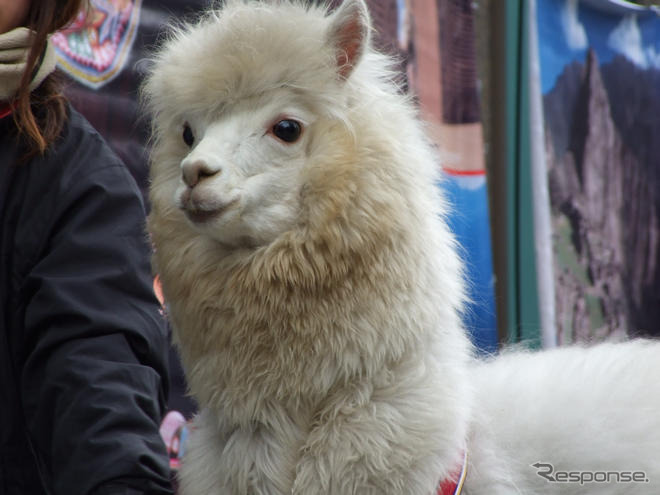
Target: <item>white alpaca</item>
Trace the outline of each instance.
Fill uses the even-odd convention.
[[[393,84],[388,59],[371,49],[368,13],[362,0],[347,0],[334,12],[293,2],[228,2],[223,9],[176,31],[159,52],[144,91],[154,119],[150,228],[157,250],[155,258],[190,387],[201,407],[181,474],[182,495],[242,494],[431,495],[468,452],[467,494],[552,493],[660,493],[660,346],[642,342],[530,354],[508,354],[488,363],[475,362],[459,318],[464,298],[461,268],[452,236],[441,217],[446,210],[436,187],[436,159],[412,104]],[[587,470],[644,472],[650,483],[610,477],[610,485],[588,480]]]

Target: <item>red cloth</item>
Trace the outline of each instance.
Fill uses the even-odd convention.
[[[13,109],[12,110],[12,106],[8,103],[4,103],[6,104],[0,104],[0,119],[1,119],[11,114]]]
[[[460,495],[462,491],[463,486],[467,473],[467,454],[464,452],[461,462],[447,479],[443,480],[438,486],[437,495]]]

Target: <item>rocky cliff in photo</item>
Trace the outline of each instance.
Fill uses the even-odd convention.
[[[544,106],[550,190],[553,216],[557,319],[560,342],[580,341],[635,334],[658,334],[660,325],[660,154],[660,70],[639,68],[621,56],[600,67],[595,51],[589,50],[584,64],[575,62],[567,66],[552,90],[544,96]]]

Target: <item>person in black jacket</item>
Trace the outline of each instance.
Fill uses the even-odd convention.
[[[57,91],[53,53],[45,36],[66,24],[77,12],[82,0],[0,0],[0,495],[31,494],[171,494],[167,454],[158,429],[167,394],[167,330],[153,291],[149,260],[149,245],[144,232],[144,207],[140,192],[123,163],[111,152],[102,139]]]

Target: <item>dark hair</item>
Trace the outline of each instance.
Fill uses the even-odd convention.
[[[67,118],[65,97],[61,94],[59,82],[52,74],[46,78],[38,88],[31,92],[29,88],[36,67],[40,64],[47,42],[48,35],[64,27],[75,19],[78,12],[88,4],[88,0],[32,0],[25,26],[33,31],[32,45],[27,58],[26,64],[13,105],[14,109],[13,116],[22,143],[26,148],[26,156],[30,157],[39,154],[43,154],[59,135]]]

